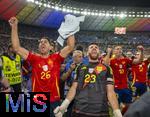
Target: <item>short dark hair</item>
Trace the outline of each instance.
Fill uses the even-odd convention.
[[[56,45],[55,41],[52,41],[54,40],[50,38],[45,36],[41,38],[37,41],[40,42],[42,38],[43,39],[47,39],[50,45],[54,47],[54,49]]]
[[[56,46],[54,45],[56,45],[54,41],[50,40],[50,45],[54,47]]]
[[[77,50],[83,51],[83,46],[79,45],[76,47],[76,51]]]
[[[41,42],[42,38],[43,39],[49,40],[48,41],[50,44],[50,40],[49,37],[42,37],[37,41],[40,42]]]
[[[39,40],[43,39],[47,39],[49,42],[50,38],[45,36],[43,37]]]
[[[88,47],[91,45],[97,45],[99,48],[99,43],[95,42],[90,42],[92,43],[89,43]]]

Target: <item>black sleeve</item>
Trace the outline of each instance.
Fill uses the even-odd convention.
[[[106,76],[107,80],[107,84],[110,84],[114,85],[114,82],[112,70],[108,65],[107,67],[107,72]]]

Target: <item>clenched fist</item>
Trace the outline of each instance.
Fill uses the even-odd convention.
[[[15,17],[11,17],[9,21],[10,26],[13,27],[18,25],[18,19]]]
[[[142,51],[143,49],[144,51],[144,47],[142,45],[138,45],[140,46],[137,46],[137,49]]]

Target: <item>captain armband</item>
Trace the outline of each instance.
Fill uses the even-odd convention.
[[[114,82],[113,78],[107,78],[107,84],[113,84],[114,86]]]

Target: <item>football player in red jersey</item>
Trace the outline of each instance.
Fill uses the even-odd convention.
[[[123,54],[122,47],[120,46],[116,46],[114,49],[113,54],[116,56],[110,60],[110,65],[113,71],[114,78],[115,82],[115,90],[118,96],[118,99],[120,103],[122,106],[122,112],[123,114],[125,110],[126,110],[128,106],[132,101],[132,93],[128,86],[128,81],[127,74],[128,72],[127,68],[128,70],[128,65],[131,65],[133,63],[139,63],[137,62],[142,61],[143,54],[138,58],[140,59],[132,60],[123,56]],[[137,49],[142,53],[143,53],[143,48],[142,46],[138,46]]]
[[[18,21],[16,17],[12,17],[9,21],[11,28],[11,39],[13,47],[17,54],[19,54],[22,58],[26,60],[31,64],[32,68],[32,91],[35,92],[50,92],[50,115],[52,117],[54,117],[53,110],[53,109],[59,105],[60,101],[59,83],[60,77],[60,66],[66,56],[73,51],[75,43],[75,40],[73,35],[68,37],[67,42],[67,44],[60,52],[51,54],[49,53],[52,47],[51,46],[48,38],[41,38],[41,40],[39,42],[39,48],[40,54],[35,54],[22,47],[21,46],[19,41],[18,32]]]
[[[142,95],[147,91],[147,80],[148,82],[147,76],[148,66],[150,62],[150,56],[148,59],[141,62],[137,64],[132,64],[132,79],[133,77],[132,82],[133,82],[132,84],[135,90],[134,95],[135,98],[137,98]],[[136,52],[135,57],[135,59],[139,59],[140,57],[140,53],[138,52]]]

